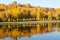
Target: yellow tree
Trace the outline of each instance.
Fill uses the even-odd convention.
[[[3,17],[1,11],[0,14],[0,21],[3,21]]]
[[[30,13],[33,17],[30,19],[34,20],[38,20],[36,18],[37,14],[36,16],[37,12],[37,8],[30,8]]]
[[[51,11],[48,11],[47,16],[48,14],[48,20],[52,20],[51,19],[52,14]]]
[[[5,10],[5,15],[7,19],[8,22],[10,22],[10,16],[9,16],[11,13],[11,9],[7,8],[7,10]]]
[[[56,16],[59,21],[60,18],[60,8],[56,8]]]
[[[20,13],[20,9],[18,8],[14,8],[10,11],[13,13],[11,13],[14,17],[15,19],[16,17],[18,22],[18,14]]]
[[[29,4],[24,5],[27,7],[31,7],[31,5]]]

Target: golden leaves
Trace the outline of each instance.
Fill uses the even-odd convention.
[[[54,12],[56,14],[56,17],[57,15],[60,14],[60,9],[58,8],[58,9],[55,9],[53,10],[53,8],[43,8],[43,7],[35,7],[35,6],[32,6],[30,4],[23,4],[22,6],[21,4],[17,4],[17,2],[15,1],[12,4],[9,4],[9,5],[0,4],[0,8],[4,9],[4,11],[2,10],[2,11],[0,11],[0,12],[5,12],[5,15],[6,17],[4,17],[2,14],[0,14],[0,17],[3,17],[6,18],[8,20],[8,18],[7,18],[8,16],[11,18],[11,20],[14,20],[13,18],[15,18],[18,19],[18,17],[19,17],[19,20],[20,18],[23,19],[23,18],[20,17],[19,16],[21,16],[21,14],[25,14],[28,15],[29,14],[31,16],[31,18],[34,18],[36,19],[39,18],[40,19],[40,16],[42,16],[44,18],[45,15],[47,15],[48,17],[52,16],[52,13],[54,15]],[[25,17],[27,19],[28,17]],[[56,12],[54,10],[56,10]],[[11,15],[10,17],[9,15]],[[41,15],[41,14],[43,14]],[[18,15],[20,15],[18,16]],[[11,17],[11,16],[13,16]],[[35,17],[35,16],[37,16]],[[12,17],[14,17],[12,18]],[[29,14],[30,13],[30,14]],[[23,16],[23,15],[22,16]]]

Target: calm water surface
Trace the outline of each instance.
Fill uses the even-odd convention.
[[[0,40],[60,40],[60,23],[49,23],[47,24],[12,24],[4,25],[0,25]]]

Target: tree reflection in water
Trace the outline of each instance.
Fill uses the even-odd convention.
[[[60,23],[47,23],[49,24],[45,23],[47,24],[14,24],[16,25],[12,24],[4,25],[0,25],[0,38],[4,38],[3,39],[8,37],[13,38],[15,39],[13,40],[17,40],[17,36],[18,38],[23,37],[29,37],[34,34],[41,34],[49,32],[53,32],[56,31],[51,28],[59,28],[60,27]],[[60,30],[55,30],[59,32],[60,32]]]

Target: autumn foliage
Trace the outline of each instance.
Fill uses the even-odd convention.
[[[37,6],[32,6],[29,4],[17,4],[17,2],[15,1],[13,3],[6,5],[4,4],[0,4],[0,22],[14,22],[27,21],[36,21],[39,20],[39,21],[43,20],[41,21],[46,20],[60,20],[60,8],[50,8],[38,7],[39,6],[35,7]]]

